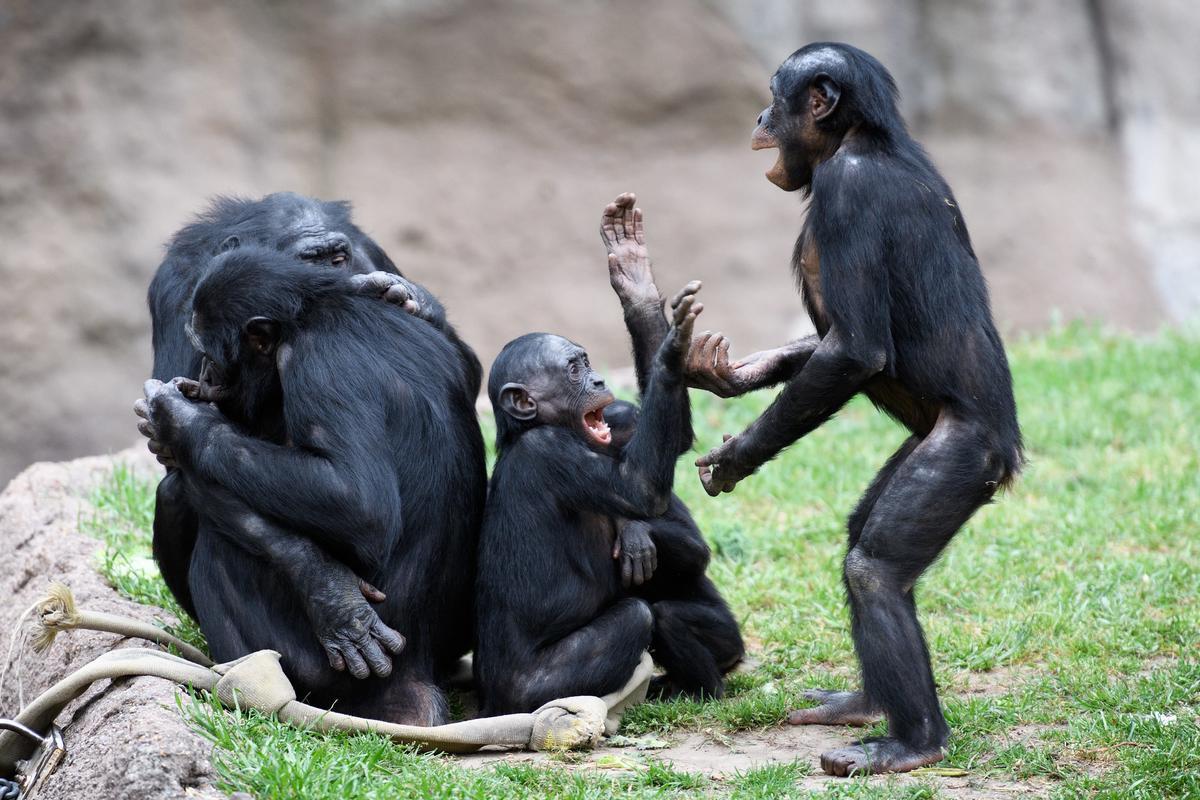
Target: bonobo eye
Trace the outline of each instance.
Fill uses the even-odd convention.
[[[568,366],[568,374],[572,382],[579,382],[581,375],[581,366],[578,361],[572,360]]]

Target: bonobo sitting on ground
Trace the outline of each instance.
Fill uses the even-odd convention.
[[[300,695],[342,711],[413,724],[437,724],[446,720],[445,701],[436,682],[469,645],[475,545],[485,486],[482,441],[456,344],[435,326],[392,305],[361,294],[352,277],[335,269],[314,269],[279,251],[243,244],[215,258],[196,286],[191,304],[190,337],[208,361],[221,408],[192,401],[179,390],[197,391],[193,382],[149,382],[137,412],[145,419],[143,432],[170,453],[186,506],[199,511],[195,542],[183,575],[188,595],[215,658],[226,661],[257,649],[275,649]],[[378,614],[364,603],[357,577],[380,587]],[[329,666],[360,676],[379,676],[360,683]],[[396,655],[394,669],[384,650]]]
[[[618,523],[625,519],[655,519],[669,508],[675,463],[684,443],[682,420],[688,402],[682,374],[694,322],[703,307],[694,299],[700,283],[692,282],[671,301],[672,323],[650,366],[640,425],[625,447],[614,450],[604,410],[614,399],[581,347],[561,337],[542,333],[527,334],[507,344],[495,361],[488,382],[497,425],[497,454],[480,541],[477,587],[477,642],[474,665],[483,714],[498,714],[532,710],[552,699],[580,694],[603,695],[624,685],[652,641],[654,618],[647,601],[627,594],[613,559]]]

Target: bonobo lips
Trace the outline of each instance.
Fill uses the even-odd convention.
[[[751,143],[752,150],[771,149],[779,149],[779,155],[773,166],[765,173],[768,180],[781,188],[788,189],[787,177],[783,162],[784,158],[783,152],[776,137],[760,125],[755,130],[752,136]]]
[[[608,425],[604,420],[603,416],[604,408],[613,402],[614,397],[610,394],[602,398],[589,410],[582,415],[582,422],[584,430],[593,441],[602,446],[608,446],[612,440],[612,436]]]

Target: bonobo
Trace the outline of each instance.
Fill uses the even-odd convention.
[[[869,54],[844,44],[816,43],[798,50],[783,63],[770,82],[774,102],[761,114],[751,147],[780,150],[766,177],[780,189],[806,193],[810,206],[794,250],[793,266],[818,335],[791,346],[790,366],[747,377],[745,365],[729,367],[724,344],[708,345],[713,375],[733,376],[721,390],[733,395],[786,379],[778,398],[753,424],[697,461],[703,486],[712,495],[727,492],[786,447],[822,424],[860,391],[912,434],[880,470],[848,520],[849,545],[844,564],[853,638],[862,673],[862,692],[808,692],[819,705],[791,713],[792,724],[868,724],[886,715],[889,732],[822,755],[822,769],[833,775],[910,770],[940,760],[950,732],[941,712],[913,593],[917,580],[970,517],[1015,477],[1022,463],[1022,446],[1006,356],[991,316],[986,288],[958,203],[922,148],[911,138],[897,109],[897,91],[890,73]]]
[[[197,390],[188,381],[166,384],[152,379],[138,408],[148,434],[171,452],[188,507],[202,510],[185,578],[191,603],[215,658],[225,661],[264,647],[282,652],[284,668],[301,694],[349,713],[417,724],[438,724],[447,718],[438,679],[469,646],[474,555],[485,484],[482,438],[453,343],[441,330],[393,305],[362,294],[344,271],[313,268],[278,250],[243,244],[215,258],[194,289],[188,333],[209,364],[207,373],[220,399],[219,408],[184,396]],[[359,682],[329,666],[376,677]],[[366,605],[362,594],[379,601],[376,611]]]
[[[480,541],[477,587],[477,646],[474,661],[483,714],[529,711],[554,698],[583,694],[601,695],[615,690],[628,680],[644,651],[651,645],[654,619],[646,600],[628,595],[612,559],[619,521],[657,519],[669,509],[675,461],[682,450],[687,399],[682,373],[694,322],[703,307],[694,299],[700,285],[694,282],[681,290],[671,303],[672,323],[650,364],[640,423],[625,447],[615,449],[603,414],[614,398],[580,346],[557,335],[530,333],[506,344],[494,364],[487,384],[497,425],[497,454]]]
[[[654,619],[651,653],[666,673],[653,680],[650,693],[663,699],[681,695],[693,697],[722,697],[724,690],[723,674],[737,664],[744,654],[744,646],[733,614],[705,572],[711,553],[685,504],[673,493],[666,514],[650,520],[621,520],[614,554],[621,559],[621,581],[633,595],[649,602]],[[622,194],[605,208],[601,222],[601,236],[609,255],[610,282],[620,301],[631,339],[639,391],[646,391],[652,359],[668,330],[661,297],[655,283],[645,239],[643,216],[632,193]],[[612,438],[610,447],[618,452],[627,445],[637,427],[638,408],[632,404],[617,400],[604,410]],[[685,406],[679,420],[681,430],[680,453],[690,449],[693,439],[689,407]],[[697,369],[688,374],[689,380],[705,375],[713,377],[711,369]]]
[[[190,224],[176,232],[148,290],[154,357],[153,378],[166,381],[176,377],[198,378],[201,362],[185,331],[193,291],[213,257],[246,244],[275,249],[315,268],[333,269],[362,276],[359,285],[366,291],[380,283],[365,278],[369,273],[383,272],[398,276],[382,287],[389,300],[442,329],[453,341],[470,373],[470,396],[478,395],[482,373],[478,360],[447,323],[444,309],[434,296],[423,287],[403,278],[383,249],[351,221],[349,202],[323,201],[283,191],[255,200],[219,197]]]

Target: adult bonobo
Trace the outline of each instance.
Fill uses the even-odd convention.
[[[654,618],[645,600],[627,595],[612,559],[619,520],[658,518],[669,509],[675,461],[682,450],[687,399],[683,371],[694,320],[703,308],[695,299],[699,282],[687,285],[672,302],[672,323],[653,359],[637,431],[623,448],[614,449],[603,411],[614,399],[581,347],[559,336],[531,333],[508,343],[494,362],[488,383],[497,424],[497,455],[480,542],[477,588],[478,640],[474,664],[484,714],[530,711],[555,697],[612,692],[627,681],[651,641]]]
[[[277,650],[299,692],[348,712],[420,725],[445,721],[446,705],[436,681],[469,646],[476,537],[486,488],[481,435],[453,342],[441,330],[395,306],[359,293],[350,276],[335,269],[315,269],[279,251],[244,244],[215,258],[194,290],[188,333],[210,364],[208,375],[221,399],[219,408],[185,398],[179,386],[195,391],[194,384],[150,381],[139,409],[150,436],[170,451],[189,506],[200,510],[197,537],[185,577],[193,607],[215,657],[224,661],[264,647]],[[360,594],[357,577],[374,584],[364,592],[379,600],[377,617]],[[378,677],[359,682],[330,668],[330,664],[364,676],[368,668]],[[379,662],[385,651],[397,654],[395,665]]]
[[[807,695],[821,704],[792,712],[791,723],[866,724],[885,714],[890,734],[823,754],[822,767],[830,774],[905,771],[940,760],[949,732],[940,707],[914,599],[914,584],[974,512],[1014,478],[1022,463],[1022,448],[1006,355],[991,316],[986,288],[961,213],[952,192],[900,119],[894,80],[876,58],[844,44],[817,43],[796,51],[772,78],[773,104],[762,113],[751,146],[780,149],[767,179],[786,191],[802,190],[811,200],[792,263],[818,335],[789,347],[804,354],[802,367],[748,380],[715,354],[730,375],[734,394],[786,378],[787,384],[772,405],[747,429],[697,461],[708,494],[727,492],[794,441],[820,426],[860,391],[912,433],[873,481],[849,519],[849,547],[844,566],[854,641],[862,672],[862,692],[815,691]]]
[[[257,200],[219,198],[194,221],[175,234],[151,284],[148,299],[152,319],[155,379],[200,378],[202,357],[185,330],[192,313],[192,294],[213,258],[241,247],[265,247],[291,256],[315,270],[324,269],[353,275],[347,290],[381,298],[428,322],[454,345],[454,356],[434,369],[449,371],[472,402],[479,392],[481,377],[480,361],[449,324],[443,307],[431,293],[401,276],[383,250],[351,221],[349,203],[322,201],[290,193],[276,193]],[[154,555],[169,588],[185,610],[195,616],[188,578],[200,518],[186,495],[181,477],[171,470],[157,487],[154,526]],[[360,643],[366,648],[362,659],[352,659],[348,667],[356,674],[387,667],[383,653],[373,646],[365,625],[359,632]],[[152,436],[149,447],[165,465],[173,465],[171,450]],[[183,385],[194,398],[217,399],[210,386]],[[232,420],[241,421],[237,403],[221,403],[222,412]],[[398,346],[393,340],[375,343],[380,349]]]

